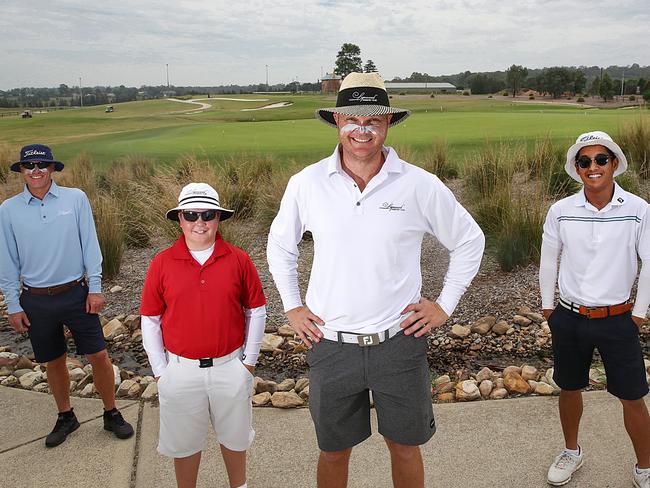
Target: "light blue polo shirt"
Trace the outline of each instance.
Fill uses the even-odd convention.
[[[0,208],[0,288],[5,296],[9,314],[22,311],[19,301],[21,282],[28,286],[47,287],[67,283],[87,275],[90,293],[101,293],[102,258],[89,200],[83,191],[75,188],[60,187],[53,181],[43,200],[34,197],[25,185],[23,192],[3,202]]]

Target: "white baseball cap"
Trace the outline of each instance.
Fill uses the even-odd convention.
[[[613,152],[617,159],[619,164],[614,173],[615,177],[626,171],[628,166],[627,160],[622,150],[612,139],[608,134],[602,131],[594,131],[581,134],[567,152],[567,156],[565,168],[566,172],[575,180],[582,184],[583,182],[578,174],[575,166],[576,160],[576,156],[583,147],[595,145],[600,145],[606,147]]]
[[[179,221],[178,211],[190,209],[212,209],[221,211],[220,221],[226,220],[234,214],[233,210],[224,208],[220,205],[219,196],[215,189],[206,183],[190,183],[182,189],[178,198],[178,206],[167,211],[166,216],[169,220]]]

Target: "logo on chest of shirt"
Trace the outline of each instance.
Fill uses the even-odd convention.
[[[71,215],[73,212],[73,210],[59,210],[57,214],[58,216]]]
[[[405,204],[403,203],[400,205],[394,204],[393,202],[387,203],[389,202],[385,202],[378,208],[381,210],[385,210],[389,212],[394,211],[402,212],[405,211]]]

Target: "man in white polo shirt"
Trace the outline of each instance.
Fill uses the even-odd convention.
[[[598,349],[606,370],[608,391],[620,399],[623,407],[624,423],[635,450],[637,462],[633,475],[634,485],[640,488],[650,488],[650,418],[643,398],[648,392],[642,352],[639,340],[639,328],[644,320],[650,300],[650,237],[648,233],[648,204],[642,199],[624,190],[614,182],[614,178],[627,170],[627,160],[619,146],[605,132],[595,131],[580,135],[567,153],[566,172],[584,186],[579,192],[555,203],[549,210],[544,227],[540,267],[540,285],[543,311],[552,332],[555,365],[554,380],[560,386],[559,411],[566,447],[556,458],[548,472],[548,483],[558,486],[568,483],[573,473],[582,466],[584,454],[578,442],[578,430],[583,408],[581,389],[587,386],[594,348]],[[637,258],[642,261],[635,304],[630,301],[631,290],[637,275]],[[556,280],[559,285],[559,305],[553,309]],[[561,255],[558,280],[558,259]]]
[[[269,265],[290,324],[310,349],[307,358],[310,368],[310,409],[321,451],[317,473],[318,487],[347,487],[348,467],[352,447],[370,436],[370,390],[376,408],[379,432],[384,436],[391,455],[393,484],[402,487],[424,487],[424,471],[419,445],[426,443],[436,430],[431,403],[431,385],[426,354],[428,331],[445,323],[478,270],[484,247],[484,236],[477,224],[437,177],[400,159],[392,148],[383,146],[389,127],[404,121],[410,111],[391,107],[382,79],[375,73],[352,73],[345,78],[338,94],[336,107],[317,110],[317,118],[338,130],[339,143],[332,155],[294,175],[289,181],[279,211],[271,227],[267,249]],[[450,252],[450,263],[440,296],[433,302],[421,296],[420,252],[424,233],[433,234]],[[307,230],[313,235],[314,256],[305,306],[301,299],[297,274],[298,245]]]

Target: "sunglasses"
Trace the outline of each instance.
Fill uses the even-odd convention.
[[[200,216],[204,223],[215,219],[218,213],[218,210],[206,210],[201,212],[193,211],[186,210],[181,212],[185,220],[189,222],[196,222]]]
[[[37,167],[42,170],[47,168],[53,163],[47,162],[23,162],[20,166],[28,170],[32,170],[36,167]]]
[[[596,162],[598,166],[604,166],[608,163],[611,158],[608,154],[598,154],[591,158],[589,156],[583,155],[576,159],[576,163],[580,168],[585,169],[589,168],[591,166],[591,162],[594,161]]]

